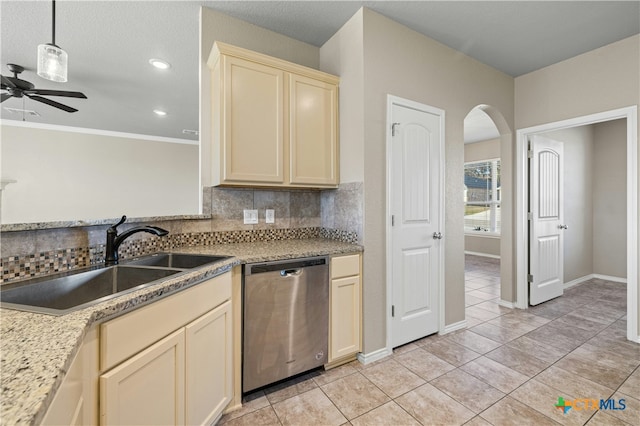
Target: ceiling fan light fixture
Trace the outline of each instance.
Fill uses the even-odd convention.
[[[48,80],[58,82],[67,82],[68,55],[65,51],[55,44],[55,21],[56,13],[55,0],[52,0],[52,43],[42,44],[38,46],[37,57],[37,75]]]
[[[38,48],[37,75],[50,81],[61,82],[67,82],[68,56],[64,50],[53,44],[40,44]]]

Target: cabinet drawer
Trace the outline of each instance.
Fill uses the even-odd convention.
[[[337,278],[355,275],[360,275],[360,261],[359,263],[360,255],[358,254],[353,255],[334,257],[331,260],[331,278]]]
[[[141,308],[100,325],[100,370],[105,371],[116,365],[221,304],[231,298],[231,273],[225,273],[195,286]]]

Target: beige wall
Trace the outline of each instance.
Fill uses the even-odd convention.
[[[467,233],[465,236],[465,241],[464,246],[465,252],[469,254],[486,255],[490,257],[500,257],[500,236],[490,236],[474,235]]]
[[[640,97],[640,81],[638,77],[640,70],[640,34],[603,47],[516,78],[515,83],[515,125],[519,129],[639,104]]]
[[[183,144],[46,129],[2,125],[0,135],[2,142],[1,168],[2,178],[17,180],[1,192],[1,223],[23,223],[114,218],[125,214],[130,217],[146,217],[192,214],[199,212],[198,169],[198,145]],[[17,160],[26,160],[30,167]]]
[[[211,77],[207,62],[214,42],[219,41],[255,51],[312,68],[319,69],[319,48],[232,17],[202,6],[201,10],[200,29],[201,74],[200,83],[200,130],[201,152],[201,173],[203,186],[211,186],[211,90]]]
[[[593,235],[594,183],[598,178],[593,167],[594,133],[593,126],[582,126],[546,133],[544,136],[563,143],[564,151],[564,185],[564,223],[569,227],[564,233],[564,283],[594,274],[593,263]]]
[[[363,13],[362,8],[329,40],[320,48],[320,70],[340,76],[340,105],[340,182],[362,182],[364,177],[364,151],[364,82]]]
[[[468,143],[464,145],[464,162],[473,162],[499,158],[501,157],[500,146],[500,139],[493,139],[472,143]]]
[[[617,120],[594,125],[594,140],[593,171],[594,175],[593,190],[594,203],[593,216],[593,265],[594,273],[604,275],[622,278],[627,278],[626,266],[627,221],[626,178],[626,120]]]
[[[353,158],[342,155],[341,160],[362,172],[352,174],[354,179],[362,179],[364,183],[364,352],[369,353],[386,346],[386,245],[385,240],[386,218],[385,208],[386,202],[386,129],[387,93],[443,109],[446,113],[445,132],[446,143],[445,210],[446,217],[443,232],[446,244],[445,287],[445,321],[448,325],[464,320],[464,238],[462,221],[463,203],[462,199],[464,150],[463,145],[463,121],[470,110],[480,104],[491,104],[504,115],[506,123],[512,123],[513,99],[513,79],[462,54],[417,33],[368,9],[363,9],[321,49],[322,67],[327,70],[335,70],[342,77],[347,67],[344,54],[337,46],[344,46],[348,50],[359,50],[358,43],[351,44],[350,35],[363,33],[363,60],[362,71],[357,70],[350,78],[340,83],[357,85],[360,78],[363,82],[363,105],[355,104],[346,112],[356,118],[352,120],[343,120],[345,111],[341,111],[341,130],[348,126],[354,136]],[[341,147],[352,142],[342,136]],[[357,118],[361,107],[364,112],[361,119]],[[358,138],[362,131],[364,143]],[[355,60],[355,66],[359,68],[359,60]]]
[[[640,34],[628,38],[519,77],[515,79],[515,124],[518,129],[562,120],[640,104]],[[640,291],[636,303],[640,304]],[[637,282],[640,277],[635,277]]]
[[[500,150],[501,144],[501,139],[493,139],[472,143],[468,143],[464,145],[464,163],[470,162],[481,161],[492,159],[501,158],[501,154]],[[464,251],[476,254],[483,254],[498,257],[500,257],[500,237],[465,234]]]

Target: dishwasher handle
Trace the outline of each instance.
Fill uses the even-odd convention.
[[[287,277],[298,276],[302,273],[302,268],[297,268],[299,269],[285,269],[280,271],[280,275],[283,277]]]
[[[271,272],[279,273],[281,277],[299,275],[305,267],[322,266],[328,267],[328,256],[323,256],[319,257],[296,259],[291,259],[279,261],[269,262],[250,263],[244,265],[244,275],[247,276],[264,273]]]

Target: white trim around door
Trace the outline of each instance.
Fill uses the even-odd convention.
[[[445,166],[445,111],[437,108],[406,99],[391,95],[387,95],[386,152],[386,259],[386,331],[386,353],[392,353],[392,307],[393,293],[392,246],[391,242],[392,234],[392,221],[391,217],[392,199],[391,189],[392,181],[391,173],[392,169],[392,132],[393,128],[392,117],[393,106],[397,105],[422,111],[438,116],[439,120],[439,138],[440,160],[439,189],[440,195],[439,214],[443,230],[444,228],[444,188]],[[445,316],[444,291],[445,239],[441,239],[439,243],[441,254],[439,258],[438,299],[438,310],[439,334],[445,333]]]
[[[528,179],[527,146],[529,137],[535,134],[604,122],[619,119],[626,119],[627,133],[627,339],[640,343],[640,334],[638,328],[638,206],[638,142],[637,118],[638,106],[631,106],[618,109],[590,115],[517,130],[516,139],[516,213],[515,217],[516,233],[516,307],[523,309],[528,308],[527,276],[528,272],[527,263],[529,246],[527,213]]]

